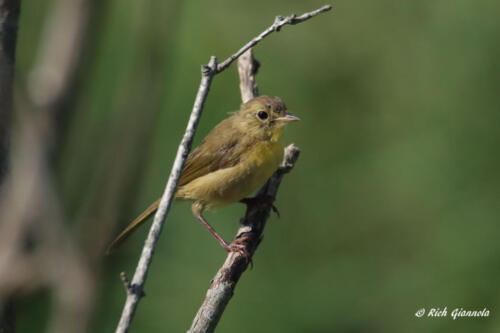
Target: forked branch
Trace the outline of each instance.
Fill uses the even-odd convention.
[[[148,270],[152,260],[153,253],[178,184],[184,164],[190,150],[193,139],[211,83],[213,76],[220,73],[230,66],[232,62],[238,58],[244,53],[274,31],[279,31],[283,25],[300,23],[331,9],[331,5],[326,5],[314,11],[298,16],[294,14],[284,18],[280,16],[277,17],[272,25],[245,45],[239,50],[221,63],[217,64],[216,58],[212,56],[208,65],[202,66],[202,74],[200,84],[185,133],[177,151],[176,157],[168,180],[152,225],[150,229],[132,280],[130,286],[122,313],[116,332],[127,332],[143,292],[143,287],[146,280]]]

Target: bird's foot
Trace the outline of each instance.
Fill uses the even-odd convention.
[[[243,242],[248,240],[248,237],[244,236],[238,238],[232,242],[223,247],[229,253],[234,252],[239,253],[245,258],[246,262],[251,264],[252,263],[249,251],[248,252],[247,247]]]
[[[274,213],[280,218],[280,214],[278,209],[277,208],[273,203],[274,202],[274,198],[270,196],[266,195],[261,195],[263,196],[259,196],[250,198],[244,198],[240,200],[240,204],[241,203],[248,205],[270,205]]]

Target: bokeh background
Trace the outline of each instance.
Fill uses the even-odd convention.
[[[295,169],[284,179],[276,202],[282,218],[270,217],[264,239],[254,258],[255,267],[244,274],[216,331],[222,332],[499,332],[500,186],[500,42],[500,2],[471,0],[335,1],[333,11],[296,26],[287,26],[258,45],[254,51],[262,66],[257,77],[260,93],[281,96],[291,111],[303,120],[287,127],[285,137],[303,150]],[[68,223],[80,248],[92,255],[96,294],[90,332],[111,332],[115,328],[126,296],[118,273],[133,273],[148,228],[139,231],[117,252],[108,258],[97,255],[114,235],[162,193],[198,87],[201,66],[212,54],[224,59],[272,23],[275,15],[299,14],[325,5],[320,1],[156,1],[114,0],[96,3],[93,7],[91,36],[85,48],[69,117],[56,162],[57,185]],[[131,332],[179,332],[187,330],[225,253],[204,228],[192,217],[188,204],[174,204],[157,249]],[[15,71],[17,86],[28,80],[43,39],[44,26],[57,1],[22,1]],[[241,105],[235,65],[214,80],[195,140],[196,145],[212,127]],[[51,295],[41,289],[16,301],[18,332],[43,332],[51,307]],[[232,239],[245,207],[236,205],[205,215],[226,239]],[[455,308],[490,310],[490,318],[450,318],[449,313]],[[447,318],[415,318],[418,308],[448,308]]]

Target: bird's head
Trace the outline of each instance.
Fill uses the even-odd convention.
[[[283,102],[279,97],[259,96],[243,104],[240,109],[235,115],[240,129],[245,133],[264,140],[277,140],[280,136],[284,127],[287,123],[300,120],[299,118],[287,112],[287,109]]]

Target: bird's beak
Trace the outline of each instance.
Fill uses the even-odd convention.
[[[285,113],[285,115],[281,117],[277,118],[276,117],[276,121],[287,122],[291,122],[300,120],[300,118],[289,113]]]

